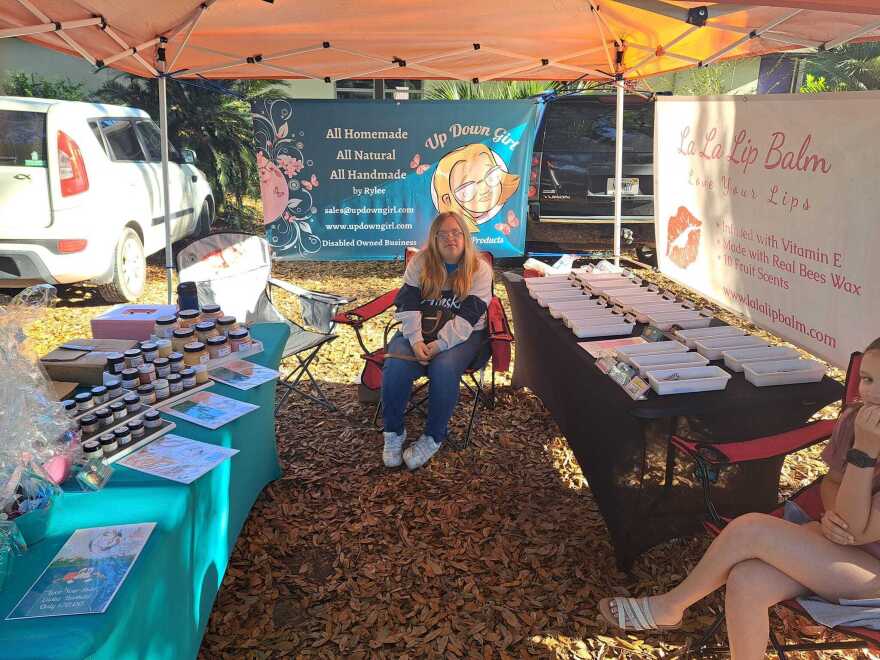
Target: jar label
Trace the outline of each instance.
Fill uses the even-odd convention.
[[[228,346],[223,346],[216,349],[216,358],[221,358],[231,354],[231,352]]]
[[[210,359],[208,354],[204,354],[199,356],[199,361],[200,365],[202,365],[206,364],[209,360]]]
[[[170,366],[166,365],[161,367],[158,367],[156,372],[159,378],[166,378],[170,373]]]

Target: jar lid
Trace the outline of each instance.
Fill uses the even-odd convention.
[[[99,443],[95,440],[88,440],[82,443],[82,449],[84,453],[95,453],[101,451],[101,447]]]
[[[92,395],[91,392],[84,392],[77,394],[74,398],[77,403],[86,402],[92,399]]]
[[[142,351],[148,352],[152,352],[158,350],[158,346],[155,342],[149,341],[145,341],[140,343],[140,347]]]
[[[155,342],[159,348],[166,347],[171,345],[171,341],[169,339],[165,338],[160,338],[155,341]]]
[[[106,387],[108,391],[118,390],[121,386],[121,379],[116,378],[106,380]]]
[[[202,352],[205,348],[205,344],[201,342],[192,342],[184,345],[184,351],[187,353],[197,353]]]
[[[195,375],[195,371],[192,367],[188,367],[183,369],[179,372],[179,375],[183,378],[189,377]]]
[[[206,304],[201,307],[202,313],[215,314],[221,311],[221,306],[217,304]]]
[[[190,337],[194,334],[194,330],[191,328],[180,328],[174,330],[173,335],[176,338],[186,338]]]
[[[171,383],[175,383],[181,380],[182,379],[180,374],[176,373],[172,373],[167,376],[165,380],[167,380],[169,384]]]
[[[91,394],[94,396],[100,396],[106,394],[107,390],[105,386],[100,385],[91,388]]]
[[[100,444],[102,447],[106,445],[115,444],[117,439],[113,433],[107,433],[100,436],[99,439]]]
[[[131,393],[124,396],[123,401],[126,404],[140,403],[140,398],[137,394]]]
[[[177,320],[175,316],[163,316],[165,317],[160,317],[156,319],[155,323],[158,325],[173,325]]]
[[[125,425],[131,430],[137,429],[143,427],[143,422],[139,419],[135,419],[130,421]]]
[[[113,415],[112,411],[107,408],[101,408],[94,413],[97,418],[101,419],[105,419]]]
[[[140,348],[133,348],[125,351],[124,354],[125,357],[136,357],[141,356],[142,352]]]
[[[112,352],[108,353],[106,357],[108,362],[116,363],[125,359],[123,353],[116,352]]]
[[[152,421],[157,420],[161,417],[158,411],[152,409],[145,412],[143,416],[143,419]]]
[[[249,333],[247,329],[243,328],[238,328],[240,329],[233,330],[229,332],[229,338],[240,339],[247,337]]]
[[[76,406],[76,401],[74,400],[69,399],[62,401],[63,408],[68,411],[74,409]]]
[[[212,337],[207,339],[207,344],[210,346],[214,346],[223,345],[227,343],[227,338],[223,334],[218,336]]]
[[[98,421],[94,414],[89,414],[84,416],[80,420],[80,424],[84,426],[85,425],[95,424]]]
[[[153,384],[143,384],[138,387],[137,391],[141,394],[148,394],[155,389]]]
[[[184,355],[178,352],[172,352],[168,357],[169,362],[177,362],[183,360]]]
[[[210,320],[200,322],[195,325],[195,329],[200,332],[210,331],[216,328],[216,322]]]
[[[126,404],[122,401],[114,401],[109,406],[112,411],[118,411],[126,409]]]
[[[217,324],[222,326],[231,325],[236,322],[236,317],[228,315],[227,316],[223,316],[217,319]]]
[[[153,365],[158,368],[159,367],[167,365],[169,362],[168,358],[161,357],[154,360]]]
[[[118,438],[122,438],[130,435],[130,431],[126,426],[122,426],[114,430],[114,435]]]
[[[189,320],[197,317],[200,315],[200,311],[196,309],[188,309],[186,310],[181,310],[178,314],[179,318]]]
[[[126,368],[121,373],[123,381],[137,379],[139,374],[138,368]]]
[[[138,373],[150,373],[155,371],[155,366],[151,363],[147,363],[138,367]]]

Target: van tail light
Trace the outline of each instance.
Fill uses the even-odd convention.
[[[64,132],[59,131],[57,140],[58,146],[58,170],[62,197],[67,197],[87,191],[90,187],[84,161],[77,143]]]
[[[87,240],[83,239],[60,239],[57,244],[59,253],[66,254],[80,252],[86,249],[87,244]]]

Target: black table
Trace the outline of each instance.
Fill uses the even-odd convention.
[[[573,332],[530,297],[522,278],[512,273],[503,274],[512,310],[516,351],[513,387],[527,387],[540,397],[560,427],[578,461],[609,529],[618,565],[627,571],[638,554],[666,540],[696,533],[706,515],[703,496],[689,460],[676,460],[668,441],[671,432],[704,442],[719,443],[738,441],[791,430],[805,424],[815,412],[842,397],[843,385],[827,377],[818,383],[758,388],[747,382],[742,373],[734,374],[723,391],[660,396],[650,391],[646,400],[635,401],[595,366],[595,359],[580,346]],[[750,511],[769,511],[777,504],[779,476],[784,458],[775,458],[724,468],[712,490],[713,501],[723,515],[737,515]]]

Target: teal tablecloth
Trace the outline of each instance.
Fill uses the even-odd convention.
[[[16,558],[14,572],[0,593],[0,658],[195,658],[235,541],[256,498],[266,484],[280,476],[274,429],[275,380],[247,392],[216,383],[208,391],[259,405],[258,409],[214,431],[175,418],[175,434],[236,449],[240,452],[190,485],[182,485],[119,466],[105,489],[94,493],[77,492],[70,482],[52,510],[45,539],[32,545],[24,557]],[[158,524],[117,595],[104,614],[7,621],[6,617],[74,530],[79,528],[154,521]],[[264,366],[277,369],[289,330],[285,324],[264,324],[253,327],[253,336],[264,343],[264,352],[248,359]]]

